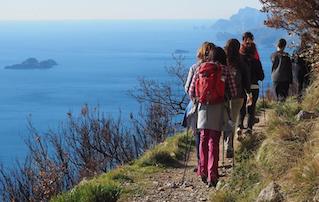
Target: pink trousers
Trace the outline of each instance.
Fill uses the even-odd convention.
[[[219,150],[219,142],[221,134],[221,133],[222,132],[209,129],[201,129],[200,132],[200,143],[199,147],[200,159],[197,174],[201,176],[207,177],[207,182],[211,182],[218,179],[218,172]]]

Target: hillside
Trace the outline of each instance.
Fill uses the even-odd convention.
[[[211,29],[217,32],[215,36],[218,41],[226,41],[230,38],[234,38],[241,39],[242,33],[249,31],[255,34],[256,42],[260,47],[273,47],[273,43],[280,38],[285,38],[289,40],[287,41],[292,41],[296,40],[296,39],[288,35],[286,31],[282,30],[277,30],[264,26],[264,22],[267,18],[267,14],[263,13],[258,10],[254,8],[247,7],[240,9],[237,13],[233,15],[228,19],[221,19],[215,22],[211,27]]]
[[[261,101],[258,108],[261,122],[257,126],[252,136],[241,143],[236,142],[236,162],[234,170],[229,169],[219,172],[226,174],[220,181],[216,188],[206,188],[195,175],[193,171],[195,164],[194,155],[192,151],[190,160],[186,169],[185,179],[183,182],[184,166],[184,156],[187,146],[188,139],[186,134],[177,134],[148,152],[131,164],[116,169],[96,178],[84,181],[71,191],[59,196],[51,201],[209,201],[266,201],[267,197],[276,196],[275,201],[319,201],[319,146],[318,142],[319,136],[319,119],[315,116],[319,111],[318,105],[319,89],[319,82],[317,79],[308,90],[303,102],[299,104],[293,97],[285,103],[276,103],[268,102],[265,106]],[[316,113],[306,116],[295,116],[302,110]],[[268,108],[264,114],[261,110],[263,106]],[[270,191],[268,193],[264,190],[267,186]]]

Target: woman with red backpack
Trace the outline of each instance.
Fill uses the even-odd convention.
[[[215,48],[208,47],[204,47],[204,61],[197,69],[191,83],[189,90],[189,94],[193,102],[198,103],[197,113],[198,111],[197,127],[200,131],[200,144],[199,148],[200,152],[200,160],[197,173],[201,178],[203,182],[207,183],[208,187],[216,186],[218,179],[219,143],[221,132],[223,130],[224,120],[224,104],[225,86],[229,86],[229,91],[233,97],[237,94],[234,77],[230,73],[229,69],[226,65],[226,55],[223,49],[219,47]]]
[[[194,136],[195,140],[195,144],[196,154],[198,162],[199,163],[200,158],[199,151],[200,135],[198,130],[197,129],[197,114],[196,107],[192,101],[191,100],[186,108],[183,121],[182,126],[186,127],[190,127]],[[197,62],[190,67],[187,78],[184,88],[185,88],[185,92],[188,94],[192,79],[197,69],[200,65],[204,61],[205,49],[210,48],[208,49],[212,49],[216,46],[212,43],[208,42],[204,42],[198,50],[197,52],[196,59],[197,57]],[[193,172],[197,172],[198,168],[198,166],[197,165]]]

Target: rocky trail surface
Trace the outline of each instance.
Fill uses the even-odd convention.
[[[150,176],[145,176],[148,186],[140,193],[136,194],[132,197],[125,201],[140,202],[182,202],[187,201],[191,202],[210,201],[209,197],[214,189],[219,189],[220,183],[217,184],[216,188],[214,187],[208,188],[207,185],[202,182],[199,176],[197,176],[193,169],[197,166],[197,161],[195,151],[191,151],[189,161],[188,159],[186,170],[184,166],[177,168],[170,168],[166,169],[162,172],[148,175]],[[220,181],[230,176],[231,175],[232,169],[232,159],[225,159],[224,164],[222,162],[222,140],[220,144],[219,176],[221,174]],[[260,133],[262,133],[265,125],[265,117],[263,113],[259,116],[260,122],[255,125],[253,135]],[[236,140],[235,136],[235,146],[239,144]],[[185,162],[181,162],[182,164]]]

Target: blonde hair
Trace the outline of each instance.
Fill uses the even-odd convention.
[[[215,46],[213,43],[209,42],[205,41],[207,42],[204,42],[200,48],[198,49],[197,54],[197,59],[202,61],[206,61],[209,60],[208,56],[210,51],[213,50],[214,50]]]

